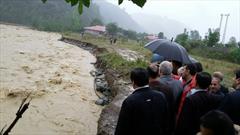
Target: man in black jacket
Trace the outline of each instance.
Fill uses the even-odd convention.
[[[189,95],[187,96],[183,106],[182,112],[180,114],[178,124],[175,133],[177,135],[196,135],[197,132],[199,132],[200,122],[200,117],[202,116],[209,111],[218,108],[219,104],[222,99],[220,96],[212,95],[214,94],[209,94],[206,89],[208,88],[211,83],[211,75],[205,72],[201,72],[196,74],[196,88],[195,88],[191,90]]]
[[[131,76],[130,76],[134,90],[134,92],[128,97],[124,100],[121,109],[118,120],[117,126],[115,131],[115,135],[167,135],[167,125],[168,127],[167,120],[167,112],[168,114],[167,102],[163,94],[163,93],[156,91],[150,89],[148,85],[148,74],[146,70],[141,68],[135,68],[135,69],[131,71]]]
[[[223,83],[223,80],[224,76],[222,72],[217,71],[213,73],[213,77],[218,78],[220,81],[220,93],[221,92],[225,95],[229,92],[228,89],[229,88],[227,88],[222,84],[221,83],[222,81]]]
[[[236,90],[225,97],[224,101],[223,102],[220,107],[220,110],[224,112],[229,115],[232,120],[234,123],[235,124],[240,125],[240,69],[235,72],[236,77],[234,79],[233,88],[237,89]]]
[[[219,78],[215,77],[213,77],[211,83],[210,87],[209,88],[209,92],[213,94],[220,95],[218,96],[223,96],[224,97],[225,96],[221,89],[221,87],[222,87],[220,83],[221,81]]]
[[[166,98],[168,105],[168,109],[169,115],[168,119],[169,125],[169,133],[172,133],[174,131],[175,125],[175,117],[176,113],[174,109],[175,109],[174,98],[171,88],[165,84],[161,83],[159,80],[159,67],[154,64],[152,64],[148,66],[147,69],[149,76],[149,86],[151,89],[159,91],[163,93]]]

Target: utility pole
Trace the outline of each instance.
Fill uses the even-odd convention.
[[[219,27],[219,34],[221,32],[221,28],[223,16],[223,14],[221,14],[221,17]]]
[[[225,14],[226,18],[226,21],[224,31],[222,40],[222,44],[224,44],[225,40],[226,30],[227,29],[228,17],[231,15],[229,14]],[[225,48],[225,45],[224,46]]]

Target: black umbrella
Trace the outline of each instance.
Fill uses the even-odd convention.
[[[191,61],[191,63],[198,63],[198,61],[194,58],[190,56],[189,57]]]
[[[184,64],[187,64],[192,63],[185,48],[178,44],[179,43],[174,42],[164,39],[158,39],[156,40],[155,40],[146,44],[145,47],[152,51],[154,53],[156,53],[162,56],[167,60],[173,60],[178,61]]]

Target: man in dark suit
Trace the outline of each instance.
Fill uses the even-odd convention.
[[[128,97],[124,100],[121,109],[118,120],[117,126],[115,131],[115,135],[167,135],[167,125],[168,127],[167,120],[168,122],[167,116],[168,110],[167,106],[167,102],[163,94],[163,93],[156,91],[150,89],[148,85],[148,74],[146,70],[142,68],[136,68],[131,71],[131,75],[130,76],[134,90],[134,92]]]
[[[220,110],[224,112],[229,115],[232,120],[234,123],[235,124],[240,125],[240,69],[235,72],[235,76],[233,86],[233,88],[237,89],[235,91],[226,96],[223,102],[220,107]]]
[[[229,116],[222,112],[217,110],[213,110],[202,116],[200,120],[201,122],[200,131],[201,129],[201,135],[236,135],[233,122],[232,121],[229,117]]]
[[[212,80],[211,84],[209,88],[209,92],[213,94],[220,95],[218,96],[223,96],[224,97],[225,96],[223,92],[221,90],[221,83],[220,85],[221,80],[219,78],[215,77],[213,77]]]
[[[220,81],[220,92],[221,92],[225,95],[229,92],[228,89],[229,88],[227,88],[222,84],[221,83],[223,82],[224,76],[222,72],[218,71],[217,71],[213,73],[213,77],[218,78]]]
[[[183,88],[181,82],[182,81],[176,80],[172,77],[173,66],[171,62],[167,61],[164,61],[160,63],[159,68],[159,73],[160,77],[159,80],[161,83],[166,85],[169,86],[173,94],[174,102],[175,105],[177,105],[180,97],[181,97],[181,92],[182,94]]]
[[[149,87],[154,90],[156,90],[162,92],[165,96],[168,104],[169,114],[168,120],[169,124],[169,133],[172,133],[174,131],[175,123],[175,108],[174,99],[172,91],[170,87],[164,84],[159,81],[159,67],[154,64],[152,64],[148,66],[147,69],[149,76]]]
[[[220,96],[212,95],[214,94],[209,94],[206,89],[208,88],[211,83],[211,75],[205,72],[201,72],[196,74],[196,87],[190,91],[190,93],[186,98],[183,107],[182,111],[180,114],[178,124],[175,133],[177,135],[195,135],[198,131],[199,133],[200,121],[200,117],[202,116],[209,111],[213,109],[217,109],[219,104],[221,100]]]

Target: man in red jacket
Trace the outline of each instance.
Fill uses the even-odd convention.
[[[195,65],[193,64],[189,64],[185,66],[184,65],[184,70],[182,76],[183,79],[185,83],[183,85],[183,91],[181,96],[180,101],[177,112],[176,119],[176,126],[178,123],[178,119],[180,114],[182,110],[182,108],[184,104],[186,98],[191,89],[195,87],[196,85],[195,77],[196,71]]]
[[[219,104],[222,99],[218,96],[211,94],[207,92],[207,89],[211,83],[211,79],[212,79],[210,74],[206,72],[201,72],[196,74],[196,87],[190,91],[188,96],[186,98],[181,112],[179,118],[177,127],[175,133],[177,135],[195,135],[198,131],[199,133],[200,121],[200,117],[202,116],[209,111],[218,108]]]

